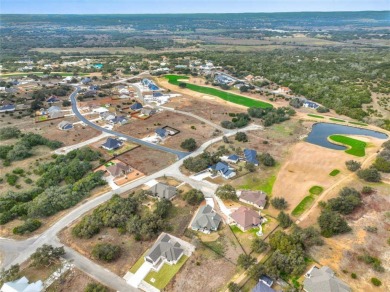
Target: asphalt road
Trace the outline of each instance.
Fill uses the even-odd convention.
[[[76,90],[70,95],[70,100],[72,104],[72,109],[78,119],[91,127],[103,132],[120,137],[124,138],[131,142],[151,148],[158,150],[176,155],[180,160],[190,154],[189,153],[173,149],[152,143],[118,132],[104,128],[90,121],[81,114],[78,109],[77,104],[77,99],[76,97],[81,88],[76,86]]]

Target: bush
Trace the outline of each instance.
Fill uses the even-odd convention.
[[[270,167],[275,166],[276,163],[274,158],[268,153],[265,153],[261,154],[259,158],[263,165],[266,166]]]
[[[19,177],[17,175],[13,174],[6,174],[6,178],[7,182],[10,186],[15,186],[17,181],[18,181]]]
[[[65,107],[71,106],[71,102],[67,100],[65,100],[62,102],[62,106]]]
[[[237,193],[236,195],[236,190],[231,185],[227,184],[218,187],[216,191],[216,195],[220,198],[224,200],[234,200],[234,201],[238,200]]]
[[[279,210],[283,210],[287,209],[288,205],[287,201],[284,198],[280,197],[276,197],[271,200],[271,202],[272,206],[277,209]]]
[[[196,189],[193,189],[184,194],[184,197],[183,197],[186,202],[191,205],[197,205],[201,203],[204,199],[204,195],[201,191]]]
[[[329,109],[325,107],[321,106],[320,106],[315,110],[319,113],[325,113],[329,112]]]
[[[241,132],[237,132],[235,136],[235,140],[242,142],[248,142],[248,138],[246,134],[247,133]]]
[[[21,168],[16,168],[11,171],[15,174],[22,175],[24,174],[24,170]]]
[[[110,244],[108,243],[97,243],[92,250],[92,255],[97,259],[102,260],[107,262],[111,262],[119,258],[121,250],[119,246]]]
[[[372,278],[371,279],[371,283],[375,286],[381,286],[382,284],[382,282],[378,279],[374,277]]]
[[[302,101],[298,98],[294,98],[290,100],[289,105],[295,108],[299,108],[302,107],[303,103],[303,101]]]
[[[346,161],[346,164],[347,169],[353,172],[354,172],[360,169],[361,167],[361,163],[358,162],[353,160]]]
[[[256,237],[252,242],[251,247],[253,251],[257,253],[261,253],[265,251],[268,247],[270,245],[260,238]]]
[[[368,182],[380,182],[381,180],[381,176],[377,169],[371,168],[367,169],[359,170],[357,173],[357,174],[359,178],[364,180]]]
[[[351,278],[356,279],[357,279],[357,277],[356,273],[351,273]]]
[[[281,211],[278,216],[277,219],[279,222],[281,227],[283,228],[287,228],[291,226],[293,222],[288,214],[287,214],[282,211]]]
[[[21,132],[17,127],[5,127],[0,129],[0,140],[6,140],[14,138],[18,138],[20,136]]]
[[[33,219],[27,219],[22,225],[16,226],[13,230],[13,232],[14,234],[23,235],[23,234],[32,232],[38,229],[42,224],[39,220]]]
[[[185,140],[181,143],[180,147],[184,149],[189,151],[193,151],[197,148],[197,144],[195,140],[192,138],[190,138]]]
[[[108,288],[99,283],[89,283],[86,287],[84,291],[85,292],[108,292]]]
[[[245,165],[245,169],[249,171],[250,172],[254,172],[256,170],[256,166],[252,163],[246,163]]]

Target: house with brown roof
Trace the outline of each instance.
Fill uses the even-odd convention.
[[[113,177],[117,177],[125,175],[131,172],[132,170],[129,166],[121,162],[120,162],[118,163],[117,163],[108,167],[107,170]]]
[[[262,224],[263,222],[263,217],[257,212],[247,207],[241,206],[240,208],[233,212],[230,216],[234,224],[235,224],[243,231],[245,231],[254,227],[256,227]]]
[[[260,191],[244,190],[242,190],[240,195],[239,198],[240,201],[253,206],[260,209],[264,209],[265,206],[267,201],[267,196],[264,192]]]

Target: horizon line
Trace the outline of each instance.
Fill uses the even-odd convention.
[[[314,11],[284,11],[252,12],[191,12],[159,13],[1,13],[0,11],[0,15],[182,15],[201,14],[205,15],[220,14],[258,14],[263,13],[263,14],[286,13],[340,13],[347,12],[351,13],[358,12],[390,12],[390,10],[343,10],[325,11],[317,10],[319,11],[312,10]]]

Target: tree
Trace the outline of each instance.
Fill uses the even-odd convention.
[[[283,228],[287,228],[291,226],[293,222],[288,214],[287,214],[282,211],[281,211],[278,216],[277,219],[279,222],[281,227]]]
[[[244,254],[240,254],[237,260],[237,264],[242,267],[242,268],[247,269],[256,262],[256,259],[253,257],[249,255]]]
[[[228,284],[228,288],[229,292],[239,292],[240,290],[240,289],[238,285],[239,284],[233,283],[235,282],[231,282]]]
[[[64,247],[56,247],[56,248],[50,245],[44,244],[44,245],[36,250],[30,257],[31,262],[31,266],[39,268],[40,267],[47,267],[54,264],[58,262],[59,258],[65,254],[65,252]]]
[[[62,106],[65,107],[71,106],[71,102],[69,100],[65,100],[62,102]]]
[[[249,171],[250,172],[254,172],[256,169],[255,165],[252,163],[246,163],[245,165],[245,169]]]
[[[320,215],[317,220],[321,230],[321,234],[325,237],[331,237],[334,235],[345,233],[350,231],[351,229],[348,224],[342,216],[338,213],[334,211],[327,209],[323,209]]]
[[[156,208],[154,211],[155,214],[162,218],[166,218],[168,215],[172,207],[172,203],[170,200],[163,198],[156,203]]]
[[[84,292],[108,292],[108,291],[107,287],[106,287],[99,283],[89,283],[85,289]]]
[[[195,140],[192,138],[191,138],[184,140],[181,144],[181,148],[182,148],[189,151],[193,151],[197,148],[197,144]]]
[[[20,136],[21,132],[17,127],[5,127],[0,129],[0,140],[6,140],[14,138],[18,138]]]
[[[358,162],[353,160],[350,160],[345,162],[347,169],[353,172],[354,172],[360,169],[361,167],[361,163]]]
[[[239,88],[240,92],[244,93],[242,92],[248,92],[249,88],[248,86],[244,85]]]
[[[258,264],[254,264],[248,271],[248,274],[249,276],[257,281],[258,281],[260,277],[266,273],[266,269],[264,265],[265,264],[259,263]]]
[[[120,256],[121,250],[119,246],[110,244],[108,243],[97,243],[92,250],[92,256],[96,258],[97,259],[102,260],[107,262],[111,262],[119,258]]]
[[[326,107],[320,106],[315,110],[319,113],[325,113],[329,112],[329,109]]]
[[[235,129],[236,127],[236,126],[233,122],[225,120],[226,121],[222,121],[221,124],[222,127],[228,129]]]
[[[247,133],[241,132],[237,132],[235,136],[235,140],[242,142],[248,142],[248,138],[246,134]]]
[[[360,194],[356,189],[344,187],[340,192],[338,197],[328,200],[327,205],[331,210],[336,211],[344,215],[346,215],[352,213],[354,209],[362,204],[361,196]]]
[[[371,282],[374,286],[378,286],[377,287],[382,285],[382,282],[378,279],[374,277],[372,279],[371,277]]]
[[[301,228],[297,225],[293,225],[291,236],[295,242],[301,242],[306,249],[307,249],[313,246],[318,246],[323,245],[324,242],[320,235],[320,234],[319,230],[311,226],[312,227],[305,228]]]
[[[252,242],[251,247],[253,251],[257,253],[261,253],[265,251],[268,247],[270,245],[260,238],[256,237]]]
[[[271,202],[272,206],[277,209],[279,210],[283,210],[287,209],[288,205],[287,201],[282,197],[276,197],[271,200]]]
[[[303,103],[303,101],[302,101],[298,98],[294,98],[290,100],[289,105],[295,108],[299,108],[302,107]]]
[[[6,282],[14,281],[20,278],[20,268],[19,264],[14,264],[16,265],[12,265],[8,270],[6,270],[3,268],[0,273],[0,287]]]
[[[230,184],[226,184],[222,186],[219,186],[216,191],[216,195],[220,198],[224,200],[234,200],[234,201],[238,200],[238,198],[236,192],[236,191],[233,186],[229,185]]]
[[[381,176],[377,169],[371,168],[367,169],[363,169],[358,171],[357,174],[359,178],[364,180],[368,182],[380,182],[381,180]]]
[[[197,205],[201,203],[204,199],[204,194],[199,190],[195,189],[191,189],[191,190],[185,193],[184,195],[184,199],[188,204],[193,205]]]
[[[269,167],[275,166],[276,163],[274,158],[268,153],[265,153],[261,154],[259,158],[260,158],[260,160],[264,166],[268,166]]]

